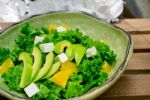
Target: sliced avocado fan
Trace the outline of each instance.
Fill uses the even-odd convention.
[[[40,69],[42,65],[42,54],[39,48],[37,47],[33,47],[33,51],[32,54],[34,57],[33,71],[32,72],[31,81],[35,80],[34,79],[37,75],[40,70]]]
[[[43,78],[49,71],[50,70],[53,63],[54,58],[54,54],[55,53],[51,52],[47,54],[45,64],[44,65],[40,70],[38,74],[34,80],[32,81],[35,82]]]
[[[59,62],[57,62],[53,64],[51,69],[49,71],[45,76],[43,79],[45,78],[49,78],[58,71],[61,65],[61,62],[57,61]]]
[[[56,54],[59,54],[65,51],[63,50],[67,47],[71,46],[71,42],[67,40],[62,40],[64,41],[61,41],[55,44],[54,51]]]
[[[83,58],[86,51],[86,47],[82,46],[84,45],[78,44],[74,44],[72,45],[67,48],[65,53],[71,62],[74,58],[77,65],[77,67],[80,63],[82,59]]]
[[[25,52],[21,52],[19,55],[19,60],[23,61],[23,71],[21,76],[20,87],[21,88],[23,88],[30,84],[31,77],[32,73],[32,65],[33,63],[32,58],[30,54]]]

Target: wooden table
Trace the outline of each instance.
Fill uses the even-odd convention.
[[[138,100],[150,100],[150,19],[125,19],[113,24],[125,30],[131,34],[134,44],[134,52],[132,57],[129,63],[125,72],[121,77],[116,83],[115,85],[114,85],[106,92],[101,96],[96,99],[97,100]],[[10,25],[12,23],[0,23],[0,27],[3,29]],[[1,97],[0,100],[2,100]]]

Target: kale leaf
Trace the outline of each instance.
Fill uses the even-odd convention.
[[[81,95],[83,92],[84,94],[84,86],[82,85],[83,77],[80,73],[80,75],[76,74],[72,75],[66,87],[63,91],[63,97],[65,98],[69,98]]]
[[[60,93],[63,89],[63,88],[59,86],[54,83],[53,83],[48,80],[43,80],[43,81],[36,83],[40,89],[40,90],[37,94],[32,97],[34,100],[42,100],[40,99],[47,100],[60,100],[61,98],[61,93]]]
[[[0,65],[10,56],[10,52],[9,49],[4,48],[0,48]]]
[[[23,91],[19,86],[20,81],[23,67],[22,65],[23,64],[19,65],[9,68],[7,72],[6,72],[2,75],[2,79],[3,77],[10,90],[14,90],[18,92],[22,92]]]

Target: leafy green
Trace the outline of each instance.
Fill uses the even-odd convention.
[[[108,61],[109,64],[112,64],[114,61],[115,63],[116,55],[113,50],[111,50],[109,46],[105,43],[99,42],[100,41],[95,41],[88,36],[82,34],[79,30],[80,29],[72,30],[73,29],[69,30],[65,33],[64,34],[62,33],[58,33],[57,31],[53,31],[49,32],[48,36],[49,40],[55,43],[56,43],[63,40],[68,40],[74,44],[81,44],[88,48],[93,47],[91,46],[95,46],[98,52],[102,57],[102,59]]]
[[[48,35],[49,39],[55,43],[56,43],[63,40],[68,40],[73,43],[76,44],[76,43],[80,43],[82,38],[81,39],[82,34],[78,31],[78,29],[74,30],[68,30],[67,32],[63,33],[59,33],[56,31],[51,31]]]
[[[37,100],[44,99],[48,98],[50,92],[48,88],[43,84],[39,84],[39,87],[40,91],[34,96],[33,97],[34,100]]]
[[[22,30],[20,30],[22,34],[18,36],[18,38],[16,39],[14,48],[11,55],[12,55],[11,57],[13,58],[14,62],[16,62],[18,65],[18,57],[20,52],[26,52],[30,53],[32,52],[35,36],[37,36],[42,34],[47,31],[45,30],[47,29],[41,28],[43,29],[34,29],[31,25],[27,24],[26,24],[20,29]]]
[[[115,54],[113,50],[111,50],[109,46],[105,43],[103,43],[95,42],[95,45],[97,50],[99,54],[101,54],[103,60],[109,61],[108,62],[109,64],[113,64],[111,63],[115,62],[116,58],[117,55]]]
[[[0,48],[0,65],[10,56],[10,52],[9,49],[4,48]]]
[[[73,75],[72,76],[69,81],[67,85],[66,89],[63,90],[63,97],[65,98],[69,98],[77,96],[82,94],[83,92],[84,94],[85,89],[84,91],[84,86],[81,84],[83,80],[83,76],[80,74],[81,75],[75,74]]]
[[[21,29],[21,33],[26,34],[24,35],[28,35],[28,34],[33,32],[33,29],[31,25],[29,24],[25,24]]]
[[[61,96],[60,92],[61,92],[63,88],[47,80],[43,82],[38,82],[37,85],[39,86],[40,90],[34,97],[33,95],[33,99],[36,100],[42,100],[40,99],[49,100],[60,100]]]
[[[86,79],[87,77],[87,79],[95,74],[99,73],[102,63],[102,61],[101,57],[97,57],[90,59],[84,58],[78,67],[78,70],[81,74],[82,72],[82,76],[83,74]]]
[[[19,65],[9,68],[7,72],[2,75],[2,79],[3,77],[10,90],[14,90],[18,92],[22,92],[22,90],[19,86],[20,81],[23,67],[22,68],[22,64],[20,65]]]
[[[32,97],[32,99],[37,100],[42,100],[40,99],[47,100],[57,100],[70,98],[81,95],[85,93],[95,86],[100,86],[104,84],[104,83],[108,78],[108,74],[104,72],[102,72],[101,68],[105,60],[106,61],[110,64],[110,65],[114,63],[116,59],[116,55],[114,51],[105,43],[104,43],[94,40],[88,36],[84,35],[77,29],[73,30],[73,29],[66,30],[68,31],[58,33],[56,30],[49,31],[47,28],[40,28],[36,29],[34,28],[29,24],[25,24],[21,29],[21,35],[19,35],[15,42],[16,42],[12,51],[11,53],[8,49],[4,49],[0,48],[0,64],[6,59],[10,56],[13,60],[14,61],[14,65],[18,65],[16,66],[11,68],[5,73],[2,76],[10,89],[15,91],[22,92],[22,89],[19,88],[19,84],[21,76],[22,70],[22,64],[19,63],[21,63],[18,59],[19,54],[22,52],[26,52],[31,53],[33,48],[35,36],[39,36],[44,34],[45,38],[42,42],[37,43],[35,46],[39,47],[40,44],[45,43],[52,42],[55,44],[60,41],[65,40],[67,40],[74,44],[81,44],[87,48],[89,48],[95,46],[97,50],[97,55],[93,57],[87,58],[86,58],[85,54],[84,56],[78,67],[78,71],[71,76],[65,88],[61,87],[50,81],[46,79],[45,80],[41,80],[36,82],[40,90],[37,94]],[[47,54],[42,54],[42,59],[44,64],[44,62]]]

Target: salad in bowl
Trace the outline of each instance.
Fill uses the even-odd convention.
[[[46,27],[36,28],[33,27],[29,24],[25,24],[20,28],[21,35],[19,35],[15,41],[15,44],[11,52],[8,48],[0,48],[0,65],[1,63],[0,72],[1,76],[8,87],[10,91],[13,91],[21,93],[34,100],[42,100],[40,99],[51,100],[66,99],[71,98],[82,95],[88,91],[93,87],[100,86],[108,80],[112,67],[116,60],[116,54],[104,40],[94,40],[88,36],[82,34],[79,28],[73,29],[68,26],[64,24],[58,26],[50,24]]]
[[[45,100],[57,100],[61,99],[82,100],[90,100],[95,98],[99,96],[112,86],[120,77],[123,73],[125,71],[127,63],[132,54],[133,48],[133,44],[130,35],[126,32],[112,25],[102,21],[96,18],[81,12],[55,12],[32,17],[26,20],[19,23],[13,25],[0,34],[0,95],[10,99],[17,100],[23,100],[27,99],[38,100],[44,99]]]

